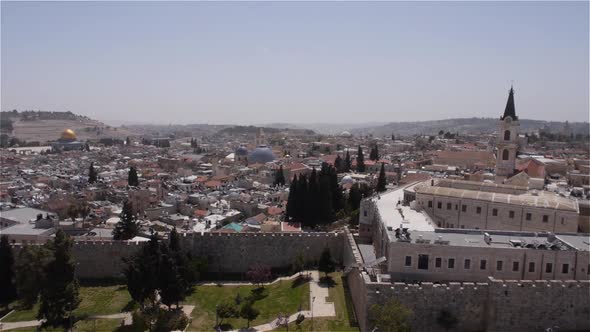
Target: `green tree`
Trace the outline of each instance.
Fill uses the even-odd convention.
[[[89,169],[88,182],[91,183],[95,183],[97,180],[97,174],[95,169],[93,163],[91,163]]]
[[[15,276],[14,255],[7,236],[3,234],[0,238],[0,283],[2,290],[0,293],[0,305],[6,306],[16,298],[17,293],[16,291]]]
[[[78,208],[76,204],[75,203],[71,203],[73,204],[70,204],[67,211],[68,217],[70,217],[72,221],[75,221],[76,218],[79,214]]]
[[[386,189],[386,178],[384,166],[384,163],[382,163],[381,166],[377,183],[376,191],[379,192],[384,192]]]
[[[130,146],[131,144],[131,140],[129,136],[128,137],[127,135],[126,140],[125,142],[126,146]]]
[[[45,275],[44,270],[51,259],[51,254],[46,245],[41,246],[25,246],[20,250],[15,267],[17,293],[20,300],[20,304],[25,308],[31,308],[38,300],[39,295],[44,282]]]
[[[293,272],[300,273],[304,270],[305,266],[305,260],[304,253],[301,251],[299,251],[296,256],[292,264],[292,266]]]
[[[216,313],[218,320],[219,318],[218,325],[218,326],[222,325],[223,320],[229,318],[237,317],[238,313],[238,311],[236,307],[233,303],[229,302],[224,302],[216,306]]]
[[[286,181],[285,180],[284,174],[283,167],[284,166],[280,165],[279,169],[275,171],[275,175],[274,184],[276,186],[281,185],[279,186],[284,186]]]
[[[136,216],[133,214],[131,202],[130,201],[126,201],[123,206],[122,211],[120,215],[120,220],[115,226],[113,233],[113,240],[129,240],[136,236],[139,232],[140,227],[138,222],[136,220]]]
[[[308,183],[307,176],[303,174],[299,178],[297,182],[297,186],[295,204],[296,208],[295,209],[295,216],[296,220],[301,221],[305,218],[305,212],[307,199],[306,197],[308,193]]]
[[[395,135],[392,133],[391,137],[392,141],[395,141]]]
[[[162,254],[160,258],[159,267],[160,270],[158,274],[158,286],[161,302],[167,306],[171,311],[171,305],[175,303],[178,309],[178,303],[186,298],[186,283],[183,279],[179,271],[176,258],[174,254],[165,244],[162,248]]]
[[[289,188],[289,193],[287,201],[286,213],[287,219],[296,219],[297,215],[296,208],[297,210],[298,203],[297,201],[299,197],[297,192],[298,186],[298,182],[297,177],[298,176],[294,175]]]
[[[313,228],[317,226],[320,215],[320,204],[319,197],[320,199],[319,186],[317,176],[317,172],[315,168],[313,168],[308,181],[307,190],[303,196],[304,204],[304,214],[302,223],[309,228]]]
[[[132,166],[129,171],[128,176],[128,185],[131,186],[135,186],[135,187],[139,186],[138,174],[137,173],[136,169]]]
[[[330,272],[331,273],[335,271],[336,267],[336,265],[331,255],[330,251],[328,247],[327,247],[325,248],[324,248],[321,254],[318,265],[318,270],[321,272],[325,273],[326,278]]]
[[[411,328],[409,321],[412,315],[412,311],[403,306],[400,302],[392,298],[390,301],[383,305],[379,305],[375,304],[371,306],[370,311],[371,321],[379,331],[388,332],[409,332]]]
[[[249,329],[250,322],[255,319],[257,318],[260,313],[257,309],[253,307],[253,305],[251,301],[246,301],[242,306],[240,310],[240,317],[247,320],[247,328]]]
[[[344,168],[344,160],[340,157],[339,153],[335,159],[334,164],[334,168],[336,169],[337,173],[339,173],[343,172]]]
[[[372,195],[371,187],[364,183],[358,184],[360,183],[355,183],[351,188],[349,192],[348,201],[349,206],[352,211],[359,209],[362,198]]]
[[[319,191],[318,195],[319,199],[319,215],[318,222],[325,224],[334,221],[334,214],[332,194],[331,187],[330,179],[330,175],[325,173],[322,169],[319,176]],[[324,164],[323,168],[327,164]]]
[[[439,314],[437,318],[437,323],[446,331],[450,331],[448,330],[452,329],[458,325],[459,321],[458,319],[450,310],[446,309],[442,309],[439,313]]]
[[[350,172],[352,168],[352,163],[350,155],[348,149],[347,150],[346,155],[344,161],[343,168],[343,172]]]
[[[361,173],[365,172],[366,168],[364,161],[364,157],[362,149],[360,145],[358,148],[356,160],[357,164],[356,165],[356,171],[360,173]]]
[[[138,252],[129,258],[123,260],[126,264],[123,272],[126,278],[127,288],[133,300],[140,305],[141,312],[146,312],[149,303],[154,307],[156,306],[156,293],[158,286],[158,274],[160,259],[160,244],[156,236],[153,233],[148,243],[144,244]]]
[[[370,160],[375,161],[379,160],[379,154],[377,145],[376,144],[371,148],[370,155]]]
[[[77,308],[81,301],[79,295],[79,284],[75,274],[75,266],[71,254],[71,249],[74,241],[61,230],[58,230],[53,241],[49,244],[53,254],[53,258],[47,265],[44,270],[46,278],[40,293],[40,306],[37,318],[46,320],[42,325],[55,327],[72,325],[72,312]]]

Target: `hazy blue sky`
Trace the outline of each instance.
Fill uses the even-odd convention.
[[[589,121],[589,2],[319,2],[248,2],[56,2],[46,3],[1,1],[1,29],[1,76],[2,110],[20,109],[68,110],[103,120],[172,123],[346,122],[427,120],[454,117],[499,117],[503,111],[511,80],[515,81],[517,114],[522,118],[553,120]]]

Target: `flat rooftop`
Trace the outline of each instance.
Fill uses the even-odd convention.
[[[558,238],[580,251],[590,251],[590,235],[586,234],[581,234],[579,235],[557,235]]]
[[[500,248],[509,249],[526,249],[549,250],[573,250],[578,249],[563,239],[564,235],[557,235],[554,239],[550,239],[546,233],[539,234],[524,232],[488,231],[470,230],[463,230],[451,231],[446,229],[433,232],[415,231],[410,233],[410,243],[421,244],[437,244],[462,247]],[[580,241],[585,237],[581,236],[571,235],[576,241]],[[490,235],[491,241],[486,242],[484,232]],[[395,236],[395,232],[391,232]]]
[[[538,195],[528,194],[515,195],[480,191],[474,190],[458,189],[446,187],[431,186],[425,183],[415,187],[416,193],[425,194],[436,196],[443,196],[455,198],[461,198],[507,204],[552,209],[578,213],[578,205],[576,201],[548,192],[539,192]]]
[[[17,208],[9,210],[0,211],[0,218],[11,220],[16,222],[20,224],[25,224],[32,220],[36,220],[38,214],[42,214],[44,218],[47,213],[54,216],[54,214],[47,211],[28,207],[22,208]]]
[[[375,195],[372,199],[376,205],[382,221],[386,227],[390,227],[393,229],[399,228],[403,224],[403,228],[407,228],[411,231],[434,231],[436,225],[426,213],[416,211],[410,208],[410,206],[404,206],[400,203],[403,201],[404,189],[413,186],[413,184],[409,185],[404,187],[400,187],[380,195]]]

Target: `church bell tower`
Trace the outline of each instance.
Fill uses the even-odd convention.
[[[504,113],[499,122],[499,128],[496,146],[497,148],[495,172],[497,176],[509,177],[514,174],[516,166],[516,159],[518,148],[518,136],[519,122],[515,112],[514,93],[513,87],[511,87],[509,93],[508,99]]]

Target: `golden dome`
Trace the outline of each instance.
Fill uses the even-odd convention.
[[[64,140],[76,140],[77,137],[75,132],[71,129],[66,129],[62,132],[61,136],[61,139]]]

